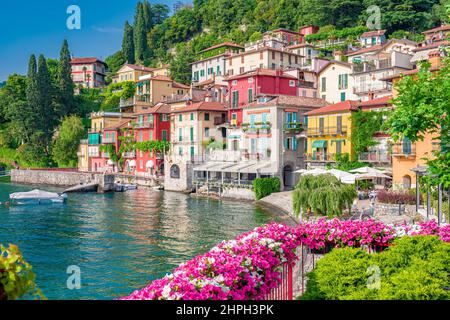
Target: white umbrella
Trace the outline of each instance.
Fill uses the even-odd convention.
[[[302,169],[295,171],[295,173],[299,173],[307,175],[315,175],[326,174],[328,173],[326,169],[325,169],[315,168],[317,169],[306,170]]]
[[[377,173],[373,172],[375,173],[369,173],[355,174],[355,179],[358,180],[362,180],[378,178],[383,178],[392,179],[391,177],[386,175],[382,173]]]
[[[383,174],[384,172],[380,170],[371,167],[367,167],[368,166],[359,168],[355,169],[349,171],[353,173],[368,174],[376,173],[379,174]]]
[[[355,184],[356,178],[357,175],[355,174],[350,174],[345,176],[344,176],[340,179],[342,183],[349,184]]]
[[[329,173],[333,175],[337,178],[341,180],[344,177],[352,174],[348,172],[336,169],[331,169],[326,172]]]
[[[148,162],[147,160],[146,167],[146,168],[150,169],[148,168],[153,168],[154,167],[154,163],[153,160],[149,160]]]
[[[114,165],[114,163],[110,158],[107,162],[107,165],[112,166]]]

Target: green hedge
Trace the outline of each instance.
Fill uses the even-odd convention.
[[[395,241],[393,245],[383,252],[370,254],[363,250],[355,248],[342,248],[333,250],[318,262],[315,270],[308,274],[308,282],[306,293],[299,299],[326,300],[427,300],[450,299],[450,291],[446,290],[450,285],[450,244],[442,241],[434,236],[407,236]]]
[[[281,183],[279,178],[275,177],[273,178],[258,178],[253,181],[253,189],[255,193],[257,200],[261,200],[260,199],[269,195],[274,192],[278,192],[280,191]]]

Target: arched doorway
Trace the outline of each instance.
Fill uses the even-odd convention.
[[[411,187],[411,177],[409,175],[405,175],[403,178],[403,188],[406,189],[410,189]]]
[[[180,170],[178,165],[172,165],[170,169],[170,177],[174,179],[179,179],[180,177]]]
[[[288,189],[294,187],[294,180],[293,167],[290,165],[285,165],[283,169],[283,183],[284,187]]]

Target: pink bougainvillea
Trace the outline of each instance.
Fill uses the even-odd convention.
[[[450,224],[440,228],[435,221],[431,221],[414,225],[387,225],[376,220],[358,221],[334,219],[330,220],[322,219],[314,223],[303,223],[294,228],[279,224],[273,223],[238,236],[235,240],[224,241],[213,248],[207,253],[180,265],[173,273],[154,281],[144,288],[134,292],[129,296],[120,299],[127,300],[144,299],[167,300],[262,300],[274,288],[278,286],[281,280],[281,270],[284,263],[293,264],[297,258],[296,249],[302,244],[314,249],[322,249],[326,247],[352,247],[389,246],[397,237],[420,235],[437,235],[444,241],[450,242]]]

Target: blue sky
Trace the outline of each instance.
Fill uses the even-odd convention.
[[[13,0],[0,0],[0,81],[6,80],[7,76],[12,73],[26,74],[29,55],[33,53],[38,55],[41,53],[50,58],[58,58],[60,49],[63,39],[68,38],[71,53],[77,57],[97,57],[103,59],[120,49],[122,40],[123,27],[125,20],[133,21],[135,5],[139,0],[29,0],[25,1]],[[69,5],[78,5],[81,10],[81,30],[69,30],[66,26],[66,21],[69,16],[66,12]],[[166,3],[171,10],[175,0],[150,0],[150,3]]]

